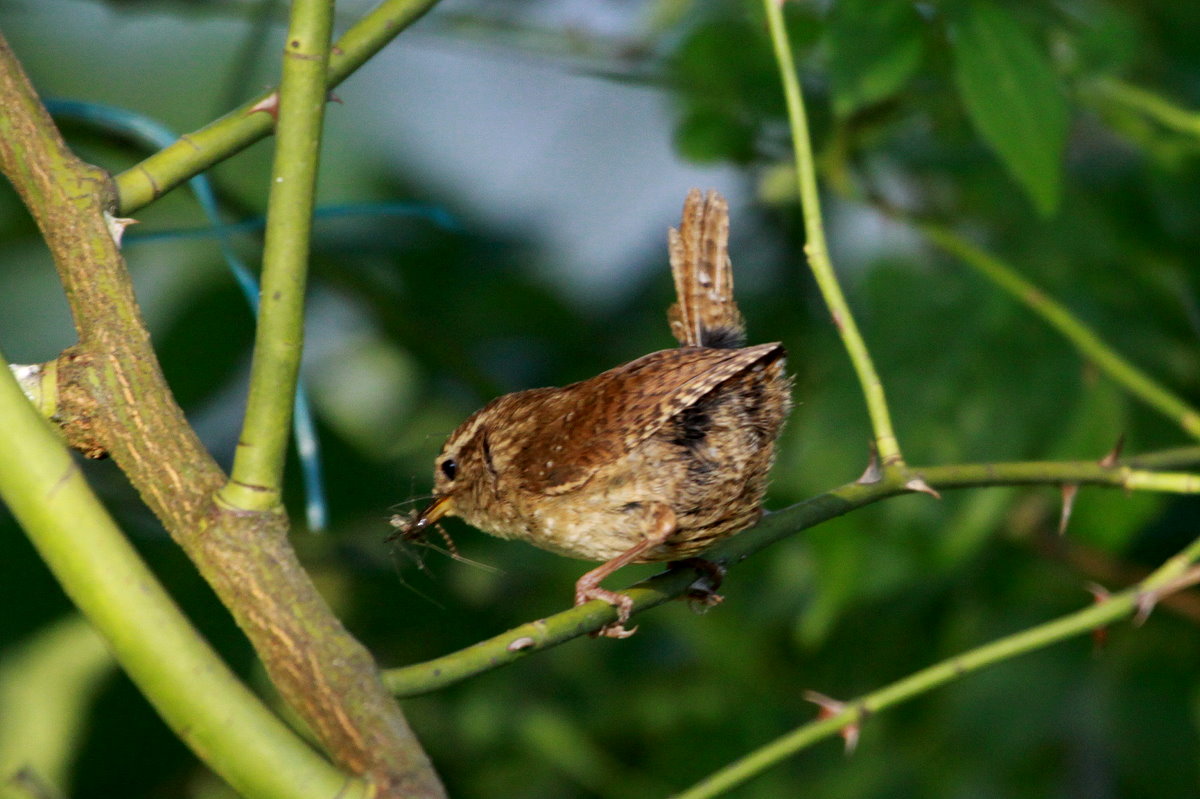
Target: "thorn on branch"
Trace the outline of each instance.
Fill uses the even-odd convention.
[[[878,450],[874,440],[868,440],[869,452],[869,461],[865,470],[856,483],[862,485],[871,485],[879,483],[883,477],[883,473],[880,467],[878,455]]]
[[[1108,625],[1103,625],[1092,629],[1092,636],[1094,650],[1097,654],[1106,647],[1108,636]],[[1093,597],[1094,603],[1098,605],[1107,602],[1111,596],[1110,592],[1104,587],[1096,583],[1089,583],[1086,587]]]
[[[1142,593],[1137,595],[1135,606],[1137,610],[1133,620],[1133,626],[1137,627],[1141,627],[1149,617],[1157,603],[1160,597],[1157,591]]]
[[[907,491],[924,493],[928,494],[936,499],[941,499],[940,493],[926,483],[924,479],[919,475],[915,475],[905,483],[904,487]]]
[[[1157,604],[1163,597],[1192,586],[1200,582],[1200,566],[1193,566],[1182,574],[1162,585],[1148,591],[1139,592],[1136,599],[1137,612],[1133,621],[1134,626],[1142,626]]]
[[[263,112],[268,114],[278,123],[279,103],[279,94],[277,90],[272,92],[247,110],[245,115],[249,115],[258,112]],[[339,104],[344,104],[340,97],[333,93],[333,91],[328,91],[326,97],[327,102],[335,102]]]
[[[818,719],[827,719],[838,715],[847,710],[848,706],[843,702],[834,699],[816,691],[809,690],[804,692],[804,699],[819,706]],[[866,716],[866,708],[858,707],[856,718],[846,724],[839,732],[844,741],[846,755],[853,754],[857,746],[860,736],[862,722]]]
[[[1062,499],[1062,510],[1058,530],[1060,536],[1065,535],[1073,510],[1075,501],[1080,487],[1079,484],[1073,483],[1061,485]]]
[[[1119,460],[1125,441],[1125,434],[1121,433],[1113,447],[1099,462],[1100,466],[1107,469],[1115,467]]]
[[[115,244],[120,248],[125,229],[131,225],[138,224],[138,220],[131,218],[115,217],[105,211],[103,215],[108,230]]]
[[[533,648],[536,643],[532,637],[528,636],[523,636],[515,639],[508,644],[506,648],[509,652],[515,652],[527,649]]]
[[[248,115],[258,112],[264,112],[268,114],[277,122],[278,120],[279,96],[278,91],[274,91],[249,108],[246,113]]]

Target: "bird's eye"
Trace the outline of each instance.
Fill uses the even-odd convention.
[[[441,463],[441,470],[447,479],[453,481],[457,474],[458,469],[456,461],[451,458],[449,458]]]

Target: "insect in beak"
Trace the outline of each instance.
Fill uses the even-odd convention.
[[[424,531],[448,513],[451,500],[449,494],[438,498],[413,519],[409,520],[402,516],[393,517],[392,523],[397,527],[396,531],[387,537],[386,541],[390,542],[400,538],[407,540],[412,540],[421,536]]]

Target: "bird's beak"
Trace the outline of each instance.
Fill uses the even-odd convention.
[[[417,517],[407,524],[399,525],[397,530],[385,540],[390,542],[399,538],[411,540],[420,536],[426,528],[433,524],[443,517],[451,513],[451,495],[445,495],[438,498],[421,512]]]

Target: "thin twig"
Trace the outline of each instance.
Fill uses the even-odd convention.
[[[177,142],[116,176],[119,214],[129,215],[206,169],[232,156],[271,133],[276,122],[270,113],[255,112],[275,93],[271,89],[209,124],[180,138]],[[326,83],[330,89],[338,85],[397,35],[417,20],[435,4],[437,0],[384,0],[347,31],[332,47]]]
[[[958,258],[995,285],[1026,306],[1071,342],[1080,354],[1138,399],[1174,421],[1191,436],[1200,440],[1200,412],[1120,355],[1064,306],[1044,293],[1004,261],[978,247],[949,227],[931,222],[917,222],[916,226],[929,240],[948,253]]]
[[[806,230],[805,250],[811,270],[822,294],[860,382],[874,433],[876,448],[883,468],[903,467],[904,461],[893,427],[883,386],[867,347],[839,285],[829,254],[824,232],[815,165],[803,97],[783,17],[782,4],[777,0],[763,0],[770,34],[781,76],[794,148],[796,174]]]
[[[395,696],[405,697],[434,691],[599,629],[616,619],[614,607],[598,600],[518,627],[455,652],[425,662],[384,671],[385,683]],[[1133,471],[1123,464],[1105,466],[1093,461],[960,464],[909,470],[940,491],[987,486],[1084,484],[1124,489],[1178,491],[1182,478],[1149,479],[1151,474],[1186,475],[1191,494],[1200,491],[1199,476],[1185,473],[1153,473],[1143,470]],[[725,566],[735,564],[775,542],[866,505],[907,492],[908,475],[894,471],[875,483],[852,482],[765,517],[758,524],[705,553],[704,558]],[[634,600],[633,613],[638,613],[684,595],[696,578],[689,568],[662,573],[624,591]],[[1200,447],[1170,451],[1169,463],[1180,466],[1200,461]],[[1143,475],[1136,486],[1129,486],[1130,474]]]
[[[333,12],[331,0],[295,0],[285,44],[277,111],[279,120],[265,234],[260,299],[247,405],[229,482],[217,496],[230,507],[240,510],[267,510],[278,507],[303,343],[304,303],[316,178],[327,89],[326,80]]]
[[[1086,608],[984,645],[931,666],[883,688],[846,703],[844,709],[803,726],[719,770],[687,790],[675,795],[674,799],[709,799],[728,791],[820,740],[830,737],[880,711],[913,698],[986,667],[1094,630],[1138,612],[1145,597],[1166,587],[1181,585],[1189,567],[1200,555],[1200,537],[1134,588],[1105,598]]]
[[[1138,86],[1113,78],[1107,78],[1097,82],[1093,85],[1099,95],[1117,104],[1142,114],[1168,129],[1200,140],[1200,112],[1181,107],[1154,93]]]

